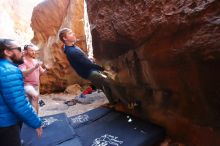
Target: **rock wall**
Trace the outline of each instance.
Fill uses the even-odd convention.
[[[33,32],[30,26],[31,19],[33,8],[37,3],[36,1],[16,0],[0,0],[0,29],[1,27],[0,36],[2,38],[8,38],[13,39],[17,41],[22,45],[24,45],[27,43],[29,43],[33,36]]]
[[[166,127],[168,134],[174,138],[191,146],[206,146],[210,145],[215,146],[220,145],[220,135],[219,131],[220,113],[220,45],[220,1],[216,0],[172,0],[168,1],[148,0],[143,0],[139,1],[135,0],[86,0],[88,7],[88,11],[91,28],[94,56],[114,74],[115,78],[123,92],[125,97],[129,100],[135,100],[142,105],[141,117],[148,119],[161,125]]]
[[[77,76],[70,66],[62,49],[62,44],[60,40],[59,42],[58,36],[58,32],[60,28],[67,27],[72,29],[81,40],[85,40],[84,23],[84,4],[82,0],[61,0],[63,1],[57,0],[48,0],[43,2],[34,8],[31,25],[34,31],[34,37],[32,41],[35,44],[40,48],[39,57],[46,64],[51,67],[47,73],[41,76],[41,93],[48,93],[55,92],[64,91],[67,86],[73,84],[77,83],[81,84],[85,84],[86,82]],[[86,45],[86,41],[81,41],[77,44],[86,51],[87,51]]]
[[[191,146],[216,146],[220,145],[220,134],[219,132],[220,112],[219,108],[220,104],[220,78],[219,74],[220,56],[220,1],[216,0],[173,0],[167,1],[151,0],[144,0],[140,1],[134,0],[86,0],[88,6],[88,10],[94,55],[98,62],[103,65],[112,75],[127,100],[135,101],[141,105],[141,111],[138,112],[142,118],[149,119],[154,122],[165,127],[169,135],[176,140]],[[51,64],[52,68],[48,71],[47,75],[41,76],[41,89],[42,93],[46,92],[63,91],[67,85],[75,83],[83,84],[86,81],[80,79],[74,72],[69,65],[61,49],[62,45],[57,36],[58,30],[63,27],[71,27],[81,39],[85,40],[83,9],[83,0],[48,0],[35,7],[32,19],[32,26],[35,35],[33,41],[36,44],[41,48],[40,57],[47,64]],[[86,45],[83,41],[79,44],[87,53]]]

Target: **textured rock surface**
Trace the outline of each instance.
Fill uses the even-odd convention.
[[[37,44],[40,49],[40,57],[45,63],[50,65],[51,67],[47,74],[41,76],[41,93],[48,93],[60,91],[64,91],[67,86],[76,83],[82,84],[86,82],[79,78],[71,68],[67,60],[65,55],[62,50],[62,44],[59,40],[57,35],[59,28],[67,27],[71,28],[75,32],[77,36],[83,40],[85,38],[84,27],[84,19],[83,21],[84,13],[83,0],[61,0],[63,1],[57,0],[48,0],[40,4],[35,8],[33,12],[32,21],[31,25],[34,31],[34,37],[32,41],[33,43]],[[86,44],[82,40],[78,45],[86,51]]]
[[[82,88],[80,85],[76,84],[72,85],[71,85],[66,88],[64,92],[65,93],[70,94],[74,94],[72,95],[76,94],[74,95],[80,95]]]
[[[191,145],[207,146],[208,145],[220,145],[220,135],[219,131],[220,113],[220,67],[220,1],[216,0],[171,0],[169,1],[147,0],[138,1],[134,0],[129,1],[123,0],[87,0],[89,18],[93,40],[94,54],[96,58],[115,73],[115,78],[122,86],[122,90],[127,98],[134,98],[142,102],[142,117],[149,118],[153,121],[166,127],[170,135]]]
[[[126,99],[133,100],[137,100],[141,102],[142,110],[140,113],[141,117],[150,119],[166,128],[169,135],[176,140],[182,141],[188,145],[205,146],[209,145],[214,146],[220,145],[220,134],[219,132],[220,112],[219,108],[220,104],[220,67],[220,2],[217,0],[173,0],[167,1],[151,0],[144,0],[140,1],[136,0],[86,0],[88,6],[88,10],[95,58],[107,68],[118,83]],[[48,0],[35,8],[32,20],[32,25],[35,35],[33,40],[41,49],[40,56],[46,63],[54,65],[46,76],[41,77],[43,92],[51,92],[60,90],[64,90],[67,85],[74,83],[80,84],[85,81],[80,80],[73,72],[63,54],[61,49],[61,43],[58,41],[57,32],[61,27],[71,27],[79,37],[85,38],[83,27],[83,6],[82,0]],[[86,51],[85,42],[78,44]]]
[[[33,36],[33,34],[32,30],[30,26],[31,19],[33,7],[37,4],[37,1],[16,0],[0,0],[0,29],[1,27],[0,36],[2,38],[9,38],[13,39],[17,41],[23,45],[27,43],[29,43]]]

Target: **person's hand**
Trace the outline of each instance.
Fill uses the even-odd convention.
[[[38,137],[41,137],[42,135],[43,130],[42,127],[37,128],[36,130]]]
[[[52,68],[51,66],[53,65],[46,64],[42,64],[41,67],[46,70],[48,70]]]
[[[105,69],[103,66],[99,66],[99,70],[102,71],[106,70]]]
[[[95,63],[95,59],[92,57],[88,57],[89,60],[93,63]]]
[[[34,101],[38,101],[38,96],[32,95],[31,96]]]
[[[34,69],[37,69],[40,65],[40,63],[37,63],[34,67]]]

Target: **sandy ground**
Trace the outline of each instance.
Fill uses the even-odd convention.
[[[77,115],[93,109],[102,105],[108,103],[108,101],[103,92],[97,93],[99,92],[94,92],[91,94],[85,95],[87,96],[85,97],[90,99],[90,104],[86,103],[87,104],[76,103],[76,104],[72,106],[69,106],[63,102],[68,101],[75,98],[76,96],[74,95],[61,93],[57,94],[47,94],[39,96],[41,97],[41,98],[45,103],[45,105],[39,109],[39,114],[41,117],[44,116],[51,115],[59,113],[66,113],[68,117],[75,115]]]

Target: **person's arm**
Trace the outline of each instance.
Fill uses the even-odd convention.
[[[27,76],[28,75],[38,68],[40,65],[38,62],[34,67],[27,69],[26,70],[26,66],[23,64],[18,67],[21,69],[23,76]]]
[[[21,72],[18,70],[16,71],[9,71],[1,75],[0,82],[1,96],[2,94],[3,99],[6,103],[10,110],[20,119],[24,122],[31,127],[35,129],[39,129],[38,132],[39,130],[38,134],[42,133],[42,129],[40,132],[42,122],[41,120],[34,111],[32,107],[28,101],[25,95],[23,79]]]
[[[48,69],[41,67],[43,66],[39,66],[39,69],[41,74],[46,72],[47,70]]]
[[[72,57],[74,58],[74,61],[78,62],[78,63],[83,65],[89,68],[93,68],[101,71],[104,71],[104,68],[94,63],[86,56],[84,52],[77,50],[78,51],[74,51],[71,56]]]

